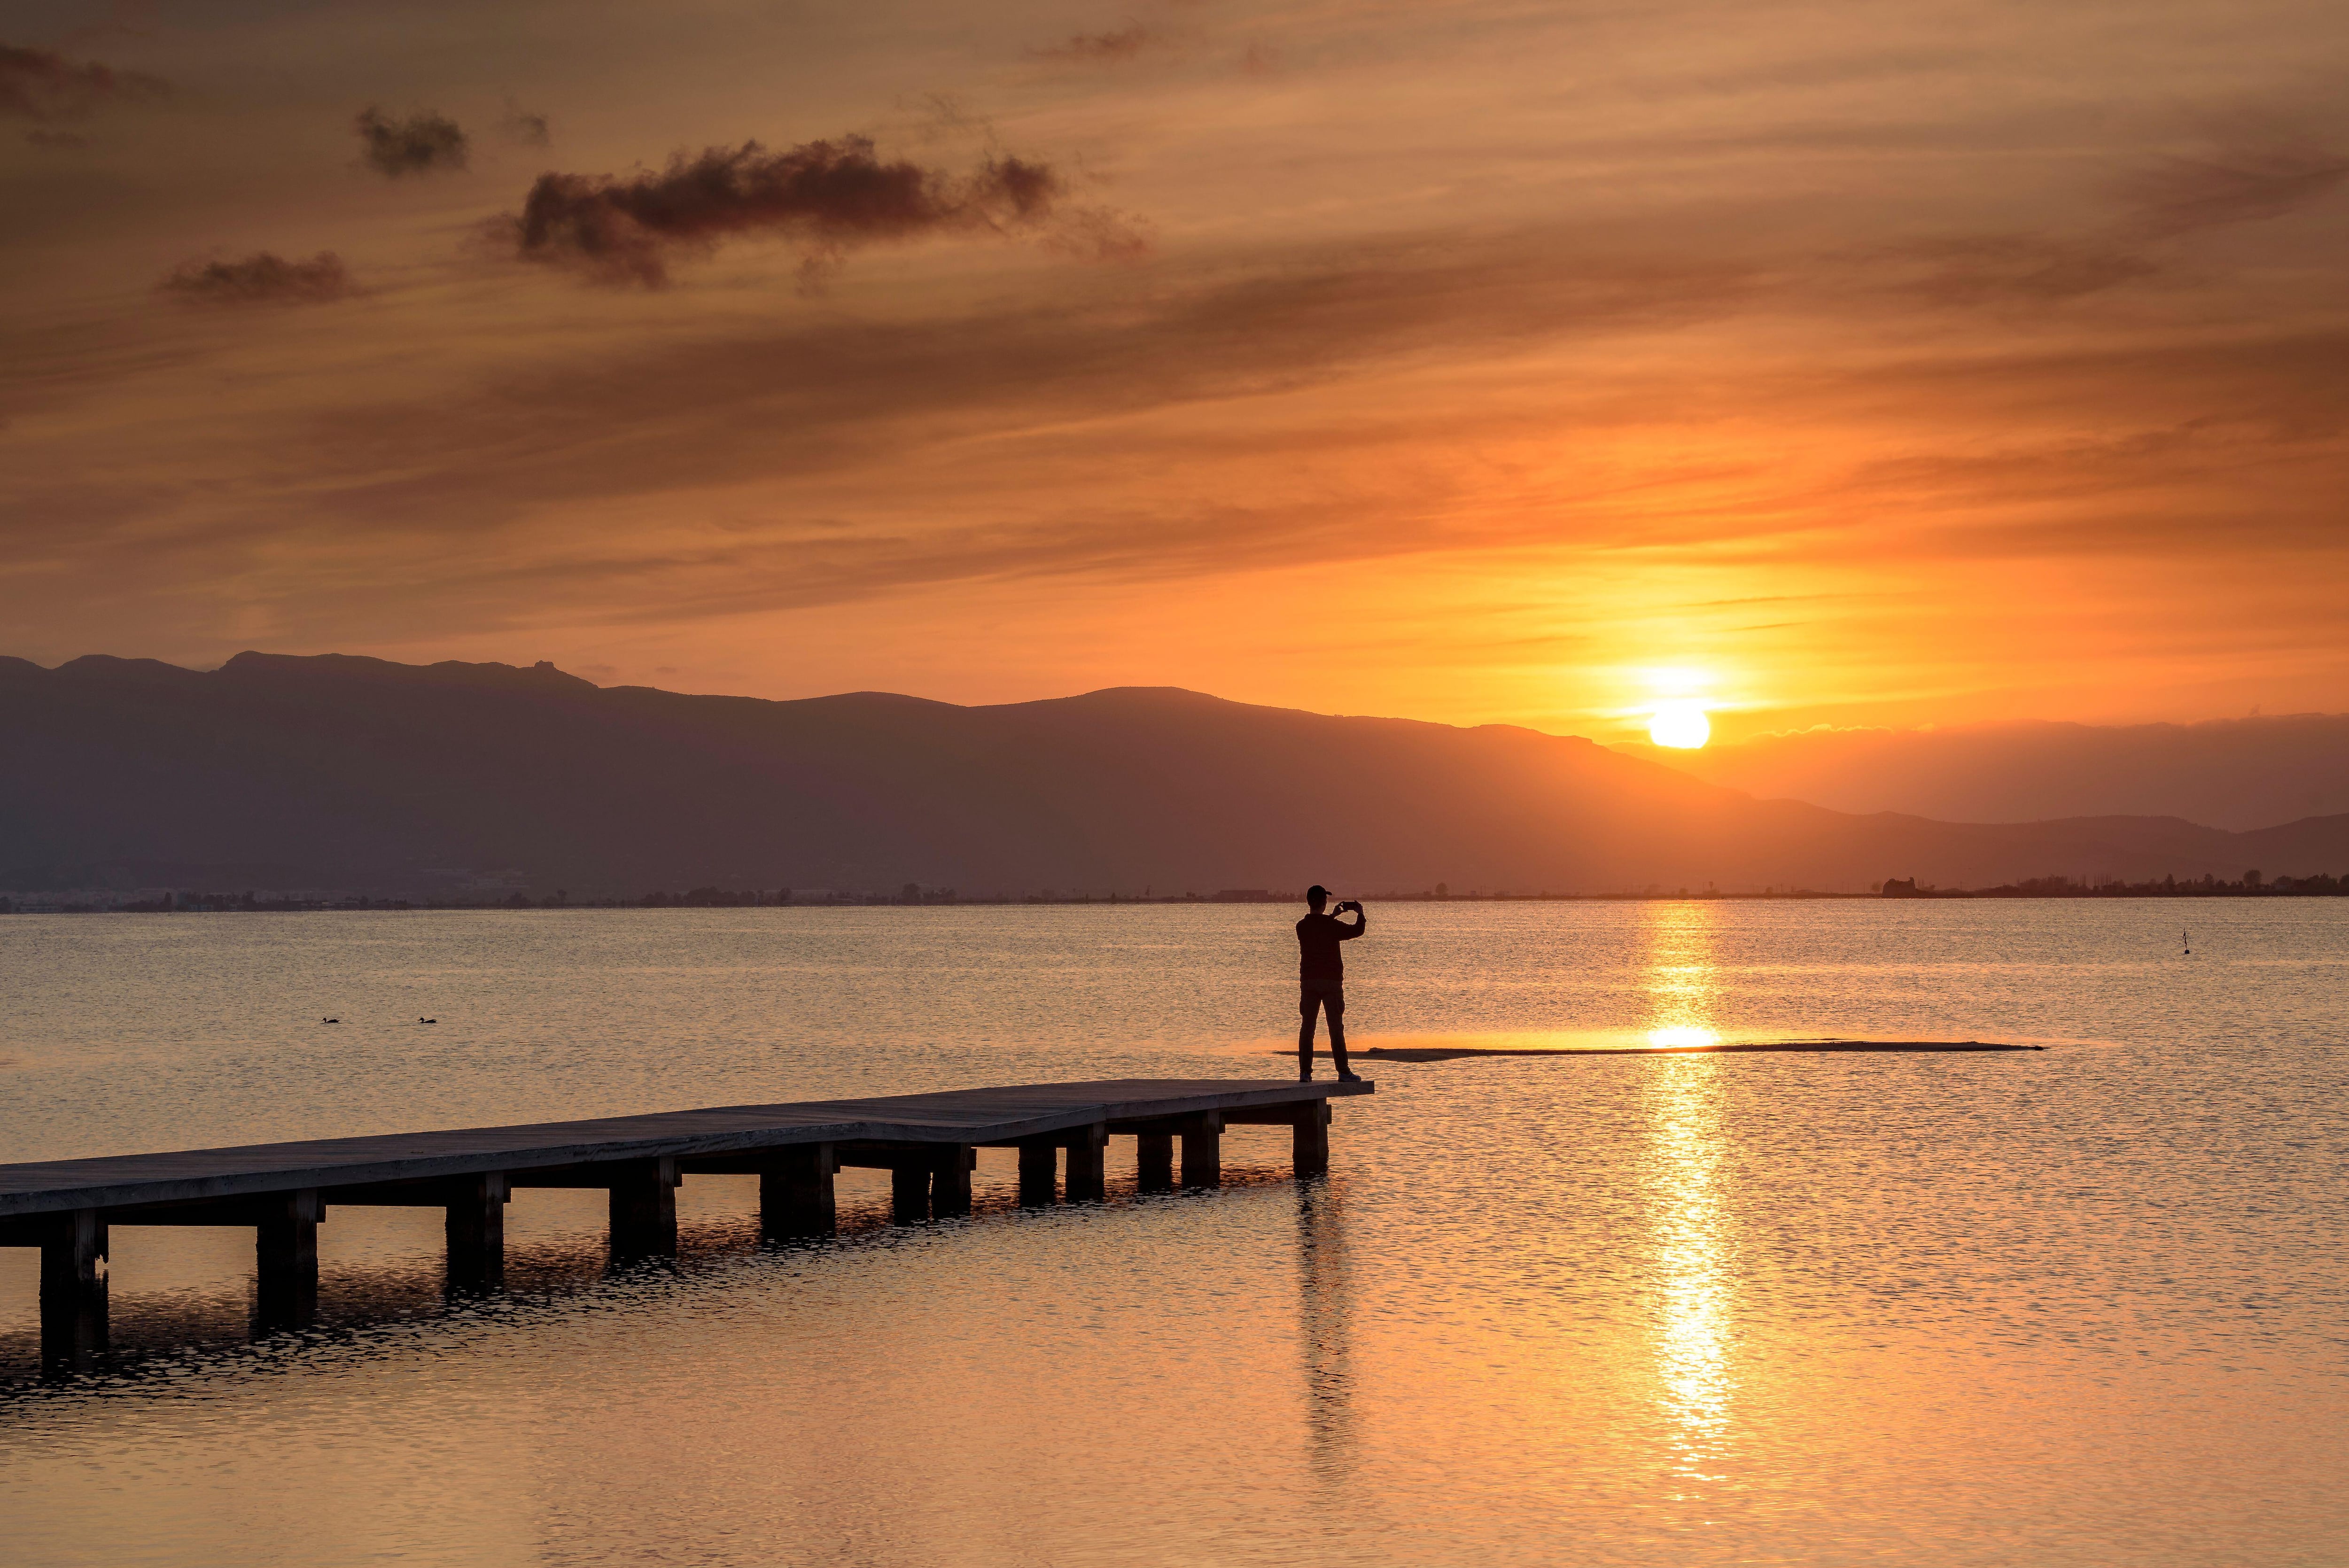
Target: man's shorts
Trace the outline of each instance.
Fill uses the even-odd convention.
[[[1341,1017],[1345,1009],[1342,982],[1308,983],[1301,984],[1300,1014],[1307,1018],[1314,1017],[1318,1006],[1332,1020]]]

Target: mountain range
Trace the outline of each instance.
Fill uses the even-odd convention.
[[[1118,688],[1047,701],[975,707],[872,692],[783,702],[597,686],[554,668],[243,653],[213,672],[96,655],[54,668],[0,658],[0,880],[11,887],[270,885],[400,892],[500,871],[516,886],[592,896],[690,887],[893,889],[916,882],[979,897],[1046,891],[1161,894],[1324,882],[1342,892],[1607,892],[1664,889],[1858,891],[1897,875],[1951,887],[2053,874],[2133,880],[2349,872],[2349,814],[2237,832],[2167,817],[2105,815],[2021,823],[1966,823],[1761,798],[1590,742],[1519,728],[1330,716],[1240,704],[1174,688]]]

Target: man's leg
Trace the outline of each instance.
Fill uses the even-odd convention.
[[[1329,1026],[1331,1053],[1338,1074],[1341,1079],[1353,1077],[1348,1060],[1343,1022],[1345,1005],[1342,990],[1334,988],[1323,997]]]
[[[1312,1078],[1315,1027],[1320,998],[1311,988],[1301,988],[1300,995],[1301,1023],[1299,1037],[1299,1072],[1300,1080]]]

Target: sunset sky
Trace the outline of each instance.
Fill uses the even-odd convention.
[[[1723,737],[1812,725],[2176,718],[2349,707],[2349,7],[2304,0],[2023,4],[999,4],[138,5],[14,3],[0,16],[0,651],[50,664],[94,651],[209,665],[241,649],[554,663],[599,681],[785,697],[868,687],[986,703],[1145,683],[1317,709],[1630,735],[1665,697],[1699,701]]]

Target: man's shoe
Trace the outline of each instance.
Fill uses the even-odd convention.
[[[1339,1073],[1338,1077],[1340,1081],[1350,1082],[1358,1082],[1362,1081],[1359,1075],[1350,1070],[1343,1070]]]

